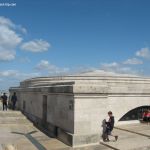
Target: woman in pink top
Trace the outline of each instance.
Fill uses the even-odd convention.
[[[143,114],[142,119],[143,117],[143,121],[148,122],[148,110],[146,110]]]

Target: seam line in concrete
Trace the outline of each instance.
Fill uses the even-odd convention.
[[[99,143],[105,146],[114,150],[121,150],[119,149],[118,149],[105,143],[101,142]]]
[[[150,136],[149,135],[145,135],[145,134],[133,131],[127,129],[123,129],[118,127],[113,127],[119,130],[125,131],[139,135],[150,138]]]

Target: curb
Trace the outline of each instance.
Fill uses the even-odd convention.
[[[127,129],[123,129],[118,127],[113,127],[116,129],[129,132],[132,133],[146,137],[150,138],[150,135],[148,135],[141,133],[133,131]]]

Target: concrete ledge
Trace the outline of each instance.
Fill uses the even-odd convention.
[[[124,125],[131,124],[136,124],[141,122],[138,120],[130,120],[128,121],[118,121],[116,124],[116,126]]]
[[[73,135],[59,128],[58,127],[57,134],[57,138],[61,141],[70,146],[73,146]]]
[[[150,135],[144,134],[137,131],[133,131],[129,129],[125,129],[120,127],[115,127],[116,129],[128,132],[132,133],[146,137],[150,138]]]
[[[91,145],[92,143],[92,145],[95,144],[95,145],[98,144],[99,144],[100,139],[100,135],[96,134],[92,134],[88,135],[75,135],[73,138],[73,146],[75,147],[81,145],[79,146],[84,145]]]
[[[66,144],[72,146],[72,147],[76,147],[86,145],[94,145],[92,144],[96,145],[99,144],[100,139],[100,135],[98,134],[72,134],[65,131],[59,128],[58,127],[58,132],[57,136],[59,140],[60,140]]]

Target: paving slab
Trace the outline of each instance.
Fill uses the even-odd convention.
[[[149,147],[149,150],[150,150],[150,143],[150,138],[133,133],[121,130],[115,129],[114,129],[113,133],[119,136],[119,138],[117,142],[116,140],[115,142],[114,137],[110,137],[110,142],[102,142],[101,140],[101,143],[107,146],[109,146],[117,150],[135,150],[139,149],[141,150],[148,149]]]
[[[100,141],[100,144],[96,145],[87,145],[80,147],[73,148],[63,143],[55,138],[52,138],[46,135],[34,126],[33,125],[21,112],[17,111],[12,111],[10,110],[6,112],[0,111],[0,122],[1,120],[0,127],[0,150],[4,150],[6,145],[10,145],[14,146],[17,150],[112,150],[110,149],[119,150],[150,150],[150,125],[142,124],[123,125],[116,127],[119,129],[114,129],[113,133],[119,135],[119,138],[117,142],[112,137],[110,138],[110,142],[106,142]],[[22,122],[24,122],[30,122],[26,124]]]
[[[148,137],[150,137],[150,124],[140,123],[137,124],[123,125],[115,127],[118,129],[126,131],[137,134],[142,135]]]
[[[109,150],[111,149],[107,147],[100,144],[98,145],[88,146],[88,145],[83,147],[73,148],[69,146],[54,138],[52,138],[46,135],[34,126],[33,125],[21,112],[14,111],[8,110],[10,111],[0,111],[0,150],[5,150],[6,146],[13,147],[17,150],[75,150]]]

